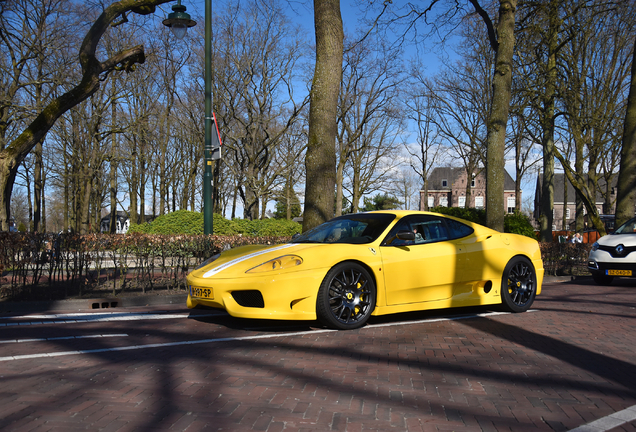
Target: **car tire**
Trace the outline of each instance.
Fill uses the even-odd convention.
[[[508,311],[516,313],[527,311],[532,305],[536,295],[537,287],[537,279],[535,270],[529,259],[519,256],[510,260],[506,266],[502,276],[501,291],[501,296],[503,308]]]
[[[593,273],[592,276],[596,284],[601,285],[610,285],[615,277],[611,276],[610,276],[599,273]]]
[[[376,301],[376,288],[374,280],[368,271],[361,265],[351,262],[343,262],[333,267],[327,274],[322,282],[318,293],[316,309],[318,320],[325,326],[341,330],[349,330],[359,328],[366,323],[375,307]]]

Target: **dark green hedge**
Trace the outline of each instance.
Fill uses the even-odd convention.
[[[239,219],[229,220],[218,214],[213,214],[213,234],[218,235],[235,235],[239,234],[250,236],[290,236],[301,232],[302,227],[299,223],[282,219],[249,220]],[[175,235],[183,234],[190,235],[203,235],[203,213],[180,210],[175,212],[157,217],[153,222],[137,225],[133,225],[129,228],[128,233]]]

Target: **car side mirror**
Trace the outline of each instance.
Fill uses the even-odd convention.
[[[397,239],[410,241],[414,241],[415,239],[415,233],[411,231],[403,230],[405,231],[398,231],[396,235]]]

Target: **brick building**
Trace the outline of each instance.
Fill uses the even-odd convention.
[[[422,189],[420,192],[420,209],[424,209],[425,199],[428,203],[428,208],[439,206],[458,207],[485,208],[486,202],[486,182],[485,169],[479,172],[471,175],[470,180],[464,168],[442,167],[438,167],[433,170],[428,179],[428,197]],[[508,213],[513,213],[515,208],[515,182],[505,170],[504,189],[504,204]],[[466,204],[466,190],[468,181],[470,182],[471,190],[471,195],[470,202]]]
[[[554,178],[553,223],[552,231],[563,230],[575,230],[576,207],[576,203],[575,199],[576,195],[574,188],[567,178],[564,173],[555,173]],[[618,176],[614,176],[608,189],[605,180],[601,178],[598,179],[599,188],[609,193],[611,204],[608,208],[604,208],[605,201],[602,195],[597,191],[595,199],[595,205],[600,215],[606,214],[611,215],[615,214],[616,198],[616,184]],[[533,215],[538,227],[538,223],[540,212],[540,205],[542,193],[542,173],[537,176]],[[566,217],[566,227],[563,226],[563,220],[564,212]],[[584,207],[584,215],[587,213]],[[567,190],[564,188],[567,183]],[[586,220],[585,224],[588,225]]]

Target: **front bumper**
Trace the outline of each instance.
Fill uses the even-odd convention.
[[[215,278],[199,278],[189,275],[187,279],[189,292],[187,300],[187,308],[193,308],[200,305],[210,307],[224,309],[232,316],[241,318],[264,319],[297,320],[316,320],[316,302],[318,290],[324,276],[315,272],[295,272],[283,275],[263,275],[231,279]]]
[[[634,261],[634,253],[625,258],[613,258],[608,252],[601,250],[597,250],[590,253],[587,266],[589,271],[595,274],[614,276],[636,276],[636,261]]]

